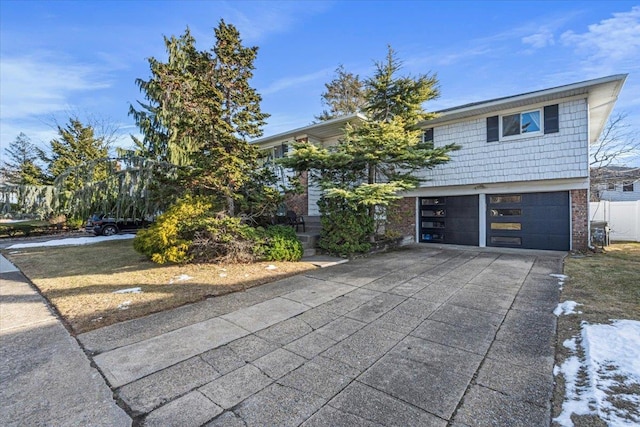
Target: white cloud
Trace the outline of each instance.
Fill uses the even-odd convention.
[[[261,95],[267,95],[276,93],[286,89],[294,88],[321,79],[324,81],[334,72],[334,68],[326,68],[312,73],[311,73],[294,77],[287,77],[279,79],[275,81],[265,88],[258,91]]]
[[[555,42],[553,32],[546,28],[541,28],[539,31],[533,34],[526,36],[521,39],[522,43],[530,45],[533,49],[538,49],[553,45]]]
[[[3,57],[0,63],[0,117],[3,121],[9,119],[21,119],[41,115],[51,114],[63,110],[68,109],[71,104],[70,97],[75,93],[109,88],[111,84],[104,79],[104,70],[97,65],[65,63],[60,60],[54,60],[48,55],[41,56],[31,55],[20,57]]]
[[[568,31],[562,34],[560,39],[565,46],[573,47],[580,53],[585,54],[590,62],[599,62],[604,59],[610,61],[624,61],[631,60],[637,62],[640,57],[640,6],[635,6],[628,12],[614,13],[613,17],[588,26],[588,31],[584,33],[577,33],[573,31]]]

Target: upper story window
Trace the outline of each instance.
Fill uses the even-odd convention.
[[[634,191],[634,187],[633,182],[627,182],[623,183],[622,191],[625,192],[632,192]]]
[[[519,135],[527,133],[535,133],[541,131],[541,123],[540,118],[541,114],[540,110],[535,110],[526,112],[503,116],[502,117],[502,137],[505,137]]]
[[[424,143],[432,143],[434,140],[434,132],[433,128],[429,128],[424,130],[421,137],[421,142]]]
[[[554,104],[540,109],[526,111],[500,116],[495,116],[487,117],[487,142],[491,142],[512,139],[522,136],[533,135],[544,132],[546,134],[559,132],[559,115],[558,104]]]

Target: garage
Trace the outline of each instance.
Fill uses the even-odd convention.
[[[570,221],[569,194],[565,191],[559,192],[508,194],[494,194],[486,196],[487,209],[486,220],[487,246],[553,250],[567,251],[570,247]]]
[[[420,241],[427,243],[440,243],[477,246],[479,241],[478,195],[470,195],[468,196],[424,197],[420,199]]]

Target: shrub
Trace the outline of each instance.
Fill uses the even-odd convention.
[[[193,225],[193,241],[188,251],[190,258],[195,262],[229,262],[233,263],[252,262],[261,257],[261,243],[262,237],[259,231],[248,225],[242,223],[241,218],[237,217],[220,216],[205,218]]]
[[[369,236],[373,233],[374,226],[373,221],[369,215],[366,206],[351,204],[340,198],[323,198],[319,200],[318,205],[320,209],[322,229],[318,246],[331,254],[341,256],[348,256],[360,252],[368,252],[372,246],[368,241]]]
[[[210,200],[205,197],[193,197],[187,196],[174,204],[163,214],[158,217],[152,226],[145,230],[139,231],[133,241],[134,249],[150,258],[154,262],[161,264],[169,262],[180,263],[189,261],[194,256],[189,251],[195,231],[195,225],[208,217],[213,206]]]
[[[270,261],[297,261],[301,259],[303,255],[303,248],[301,242],[299,241],[293,228],[286,226],[277,225],[268,227],[264,232],[265,238],[262,248],[263,259]]]

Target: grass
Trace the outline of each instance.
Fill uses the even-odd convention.
[[[76,334],[82,333],[108,325],[202,300],[206,298],[244,289],[273,281],[315,268],[312,264],[303,262],[262,262],[253,264],[225,265],[210,264],[158,265],[149,261],[133,249],[131,240],[117,240],[89,245],[62,247],[46,247],[4,251],[4,255],[20,269],[34,283],[68,323]],[[112,292],[140,286],[142,293],[116,294]],[[189,280],[176,280],[181,275],[191,276]],[[272,263],[277,269],[266,269]]]
[[[560,365],[570,354],[569,350],[562,345],[564,341],[578,335],[582,321],[594,324],[607,324],[613,319],[621,319],[640,320],[640,243],[619,243],[610,245],[603,253],[571,256],[565,260],[565,274],[569,277],[562,292],[561,301],[571,300],[582,304],[577,308],[582,314],[558,317],[558,344],[556,348],[556,364]],[[553,417],[559,416],[564,398],[564,381],[558,376],[553,399]],[[575,427],[589,427],[607,425],[598,416],[580,416],[572,415]]]

